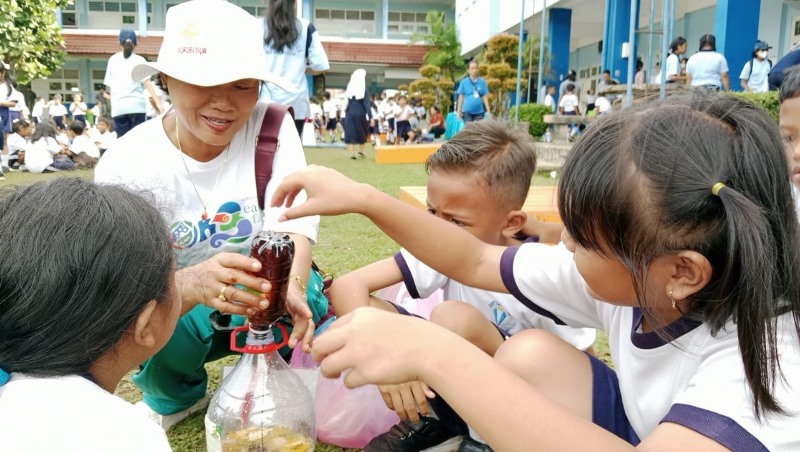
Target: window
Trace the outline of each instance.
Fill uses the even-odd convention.
[[[426,21],[427,13],[402,12],[390,11],[388,15],[388,30],[392,38],[406,38],[415,33],[428,33],[430,29]]]
[[[117,2],[105,2],[105,11],[110,12],[120,12],[120,4]]]
[[[316,9],[314,12],[314,24],[319,31],[323,35],[348,37],[353,36],[374,36],[376,31],[375,14],[373,11],[334,9]]]
[[[76,18],[76,14],[73,12],[62,12],[62,26],[66,28],[73,28],[77,26]]]
[[[122,18],[122,23],[125,24],[136,24],[136,16],[130,15],[123,15]]]

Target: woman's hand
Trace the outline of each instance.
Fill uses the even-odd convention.
[[[202,304],[228,314],[245,315],[254,313],[256,309],[266,309],[269,304],[262,294],[270,291],[270,285],[267,280],[249,274],[261,271],[261,264],[255,259],[235,253],[220,253],[200,263],[177,272],[176,280],[183,305],[182,314],[187,312],[197,305]],[[258,295],[235,287],[240,285],[259,293]]]
[[[271,207],[285,206],[292,206],[296,197],[301,190],[306,190],[307,200],[302,204],[288,210],[278,219],[282,221],[312,215],[337,215],[347,213],[360,213],[359,207],[363,206],[361,190],[368,186],[354,181],[332,169],[310,164],[307,168],[287,176],[276,190],[271,201]]]

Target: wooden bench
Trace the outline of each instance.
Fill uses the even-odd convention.
[[[553,136],[553,141],[559,140],[564,141],[568,141],[569,130],[566,126],[570,124],[583,125],[587,125],[591,122],[592,118],[584,116],[574,115],[575,116],[555,114],[548,114],[543,116],[543,121],[548,124],[551,124],[555,126],[555,132]]]
[[[557,206],[557,186],[532,186],[529,188],[528,195],[523,205],[522,210],[542,221],[549,222],[561,222]],[[427,209],[427,187],[423,186],[401,186],[399,189],[399,199],[413,206],[423,209]]]
[[[432,143],[399,145],[383,145],[375,147],[375,159],[376,163],[381,164],[416,163],[424,163],[429,156],[441,147],[442,142],[436,142]]]

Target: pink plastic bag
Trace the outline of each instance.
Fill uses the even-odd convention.
[[[318,376],[314,395],[317,437],[320,441],[346,448],[362,448],[374,437],[387,431],[395,424],[399,422],[399,418],[395,412],[387,408],[376,386],[369,385],[353,389],[347,388],[343,382],[343,377],[331,379],[320,376],[318,367],[309,354],[302,352],[299,346],[292,352],[291,367],[300,372],[307,372],[313,368]]]
[[[441,289],[437,290],[427,298],[421,299],[414,299],[408,292],[404,283],[401,282],[383,289],[378,290],[375,294],[378,298],[384,299],[403,307],[409,312],[420,316],[429,320],[431,312],[435,306],[442,302],[443,297],[443,293]]]
[[[318,383],[315,404],[318,440],[345,448],[363,448],[372,438],[386,432],[394,425],[399,422],[399,418],[395,412],[387,408],[376,385],[368,385],[353,389],[347,388],[343,382],[343,377],[332,379],[321,377]]]

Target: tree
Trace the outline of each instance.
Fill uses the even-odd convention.
[[[67,57],[64,41],[54,13],[57,7],[66,7],[72,0],[2,0],[0,4],[0,57],[9,64],[19,83],[26,83],[33,79],[47,76],[63,65]]]
[[[509,107],[510,101],[509,92],[516,91],[517,77],[517,65],[519,54],[519,36],[507,34],[498,34],[493,36],[488,40],[486,49],[482,53],[479,59],[482,63],[480,67],[480,75],[485,78],[490,91],[489,102],[491,113],[497,117],[502,117]],[[523,78],[520,83],[523,88],[527,87],[527,78]]]
[[[440,11],[429,11],[426,16],[426,22],[429,26],[430,33],[417,33],[411,36],[411,43],[423,43],[429,48],[423,60],[425,64],[439,67],[443,78],[453,80],[457,74],[462,74],[465,69],[464,59],[461,55],[461,45],[457,38],[455,23],[445,24],[445,14]]]
[[[421,67],[419,71],[423,78],[413,81],[409,86],[409,93],[413,96],[419,98],[423,106],[427,109],[434,105],[439,105],[442,112],[446,114],[449,110],[452,102],[450,96],[454,87],[453,81],[441,75],[441,71],[439,67],[434,65],[426,65]]]

